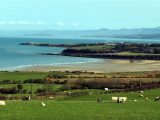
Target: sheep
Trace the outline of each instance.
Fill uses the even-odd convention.
[[[145,101],[148,101],[148,97],[147,98],[146,96]]]
[[[48,98],[53,99],[54,97],[49,96],[51,97]]]
[[[106,91],[110,90],[108,88],[104,88],[105,92]]]
[[[139,91],[140,95],[141,94],[145,93],[143,91]]]
[[[31,97],[30,99],[30,96],[26,96],[22,97],[22,100],[25,101],[30,101]]]
[[[113,102],[117,102],[118,101],[118,97],[113,97],[111,98]]]
[[[127,101],[127,97],[119,97],[117,102],[119,103],[123,103]]]
[[[135,100],[134,98],[134,102],[137,102],[136,98]]]
[[[155,101],[159,101],[160,100],[160,96],[156,97],[155,96]]]
[[[45,107],[47,105],[45,103],[41,102],[42,107]]]
[[[143,97],[144,95],[143,94],[139,94],[139,97]]]
[[[97,101],[98,103],[102,103],[102,99],[98,98]]]
[[[5,106],[6,105],[5,101],[0,101],[0,106]]]

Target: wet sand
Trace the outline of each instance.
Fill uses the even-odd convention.
[[[114,60],[109,59],[98,62],[88,63],[76,64],[72,64],[57,66],[38,66],[28,67],[21,69],[18,70],[23,71],[39,71],[43,72],[54,71],[84,71],[101,72],[125,72],[142,71],[149,71],[160,70],[160,60],[139,60],[135,61],[125,60]]]

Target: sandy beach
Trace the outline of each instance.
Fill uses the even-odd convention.
[[[101,72],[124,72],[141,71],[149,71],[160,70],[160,61],[156,60],[142,60],[132,61],[132,62],[129,60],[118,60],[109,59],[98,62],[89,63],[73,64],[64,65],[54,66],[38,66],[28,67],[20,69],[18,70],[23,71],[40,71],[44,72],[53,71],[84,71]]]

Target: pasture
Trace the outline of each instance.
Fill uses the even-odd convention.
[[[73,97],[64,98],[63,100],[42,100],[23,101],[17,100],[19,101],[6,101],[6,106],[0,106],[0,120],[54,120],[108,120],[106,119],[113,120],[159,120],[160,118],[160,102],[155,102],[154,99],[155,96],[159,95],[159,93],[160,89],[156,89],[154,90],[150,90],[144,91],[144,96],[148,97],[150,99],[147,101],[145,101],[143,96],[142,98],[138,96],[139,92],[129,93],[124,93],[102,94],[94,94],[98,92],[99,91],[95,91],[92,95],[88,95]],[[125,103],[113,103],[110,97],[113,96],[127,96],[129,100]],[[103,98],[103,102],[101,104],[96,101],[98,96],[98,98]],[[42,107],[41,104],[42,101],[46,104],[46,107]],[[134,102],[133,99],[137,99],[137,102]]]
[[[113,103],[109,102],[99,103],[91,101],[85,101],[87,102],[81,101],[73,101],[69,102],[63,101],[58,102],[56,101],[44,101],[46,105],[46,107],[42,107],[40,101],[31,101],[27,102],[21,101],[7,101],[7,106],[1,107],[0,105],[0,120],[52,120],[107,120],[105,119],[114,120],[121,120],[119,119],[128,120],[159,120],[160,118],[160,113],[159,109],[160,103],[151,101],[147,102],[142,101],[136,102],[129,102],[122,104]]]
[[[160,120],[160,101],[155,102],[154,100],[156,96],[160,96],[160,88],[156,88],[148,90],[144,90],[143,97],[138,96],[140,95],[139,91],[135,91],[133,92],[129,91],[123,92],[118,92],[106,91],[98,87],[93,89],[86,87],[81,87],[81,90],[76,86],[75,81],[86,81],[97,80],[101,82],[111,80],[105,85],[109,85],[113,82],[118,80],[128,84],[130,83],[130,81],[138,82],[142,79],[144,85],[149,82],[159,81],[159,73],[157,72],[145,73],[147,72],[111,73],[79,73],[81,72],[73,73],[56,73],[58,72],[51,73],[29,72],[0,72],[0,81],[6,80],[10,80],[21,81],[17,83],[1,83],[0,88],[10,88],[17,87],[18,83],[23,85],[23,90],[27,90],[26,94],[22,92],[23,93],[9,94],[13,97],[17,97],[18,99],[8,100],[8,94],[1,94],[1,96],[7,96],[6,106],[0,106],[0,120]],[[128,97],[127,102],[123,103],[114,103],[110,100],[112,96],[121,97]],[[25,80],[32,79],[44,79],[45,76],[49,83],[29,83],[31,82],[24,83]],[[31,88],[33,93],[34,98],[30,101],[23,101],[19,98],[22,96],[25,96],[30,94]],[[48,89],[43,96],[38,96],[37,89],[44,89]],[[69,85],[75,85],[73,89],[68,89]],[[42,108],[41,102],[43,101],[46,106]],[[102,104],[97,102],[98,98],[102,100]],[[97,81],[89,83],[91,84],[96,85]],[[46,76],[50,74],[51,78],[46,77]],[[147,96],[148,101],[144,101]],[[67,83],[64,83],[64,80],[67,80]],[[98,83],[100,85],[104,85]],[[53,97],[52,99],[49,97]]]
[[[40,72],[2,72],[1,70],[0,75],[0,81],[3,80],[12,80],[21,81],[29,79],[39,79],[43,78],[49,74],[50,73]]]

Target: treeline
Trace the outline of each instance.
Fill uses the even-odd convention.
[[[150,82],[145,83],[147,82],[137,81],[132,81],[128,83],[121,83],[117,81],[111,81],[113,82],[109,81],[93,80],[83,81],[85,80],[78,80],[75,82],[75,86],[77,86],[77,88],[82,89],[100,89],[109,88],[111,90],[119,89],[120,90],[134,91],[139,90],[151,89],[156,88],[160,88],[160,81],[152,82],[154,81]]]
[[[114,52],[123,52],[123,51],[135,53],[141,53],[156,54],[160,54],[160,44],[156,43],[158,44],[144,44],[130,43],[117,43],[115,46],[114,50],[116,51]]]

